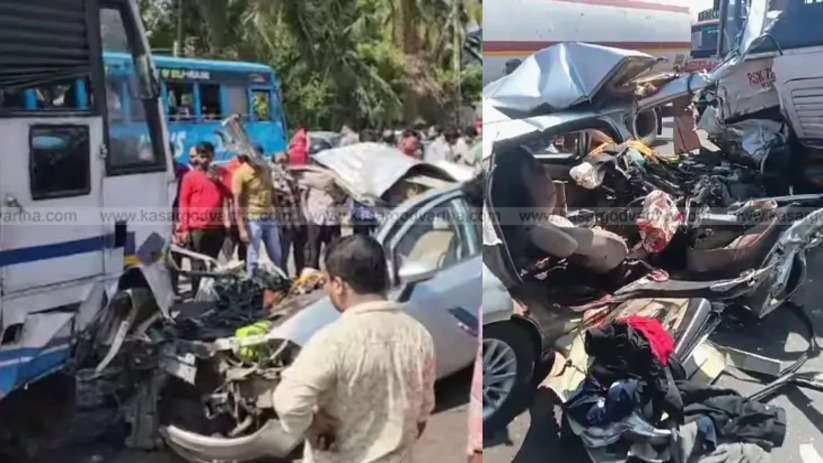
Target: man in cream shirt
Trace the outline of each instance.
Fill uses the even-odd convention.
[[[388,285],[388,275],[385,255],[379,243],[367,235],[352,235],[337,240],[325,252],[325,264],[328,275],[326,290],[333,304],[341,314],[338,320],[317,332],[304,347],[293,364],[284,372],[282,381],[274,393],[274,407],[285,430],[294,435],[307,435],[303,463],[328,462],[365,463],[412,462],[412,448],[422,434],[427,420],[434,407],[435,362],[433,341],[426,328],[405,313],[402,305],[387,301],[384,294]]]

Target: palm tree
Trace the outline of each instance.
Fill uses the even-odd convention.
[[[238,58],[271,63],[278,69],[291,119],[306,124],[336,128],[343,124],[379,126],[403,119],[409,120],[427,112],[435,117],[440,114],[453,85],[460,77],[449,70],[455,53],[455,33],[462,44],[463,25],[472,18],[474,0],[141,0],[153,8],[153,17],[143,19],[154,21],[156,29],[166,31],[163,37],[168,38],[169,24],[175,24],[174,17],[158,22],[157,13],[173,16],[169,3],[183,4],[186,12],[183,23],[184,33],[196,54],[233,59]],[[460,2],[455,14],[452,1]]]

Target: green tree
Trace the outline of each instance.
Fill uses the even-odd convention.
[[[463,99],[470,102],[479,99],[480,87],[472,83],[480,71],[478,63],[467,66],[457,76],[452,69],[453,33],[463,34],[462,26],[478,20],[479,8],[475,0],[141,0],[143,16],[153,49],[170,52],[179,35],[183,38],[182,51],[188,55],[226,59],[240,59],[268,63],[276,69],[283,92],[284,105],[292,127],[301,124],[312,127],[336,129],[342,125],[379,127],[419,118],[443,122],[454,108],[457,82],[461,83]],[[451,1],[460,1],[458,21],[452,15]]]

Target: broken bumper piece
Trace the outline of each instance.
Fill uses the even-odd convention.
[[[263,458],[285,458],[296,449],[303,439],[292,436],[285,431],[278,420],[271,419],[255,433],[247,436],[230,438],[207,436],[195,433],[173,426],[163,427],[160,431],[168,445],[181,456],[190,460],[218,462],[223,461],[245,461]]]

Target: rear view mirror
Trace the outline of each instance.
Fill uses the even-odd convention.
[[[425,260],[404,260],[398,271],[398,279],[404,283],[415,283],[432,279],[436,274],[438,269],[436,263]]]

